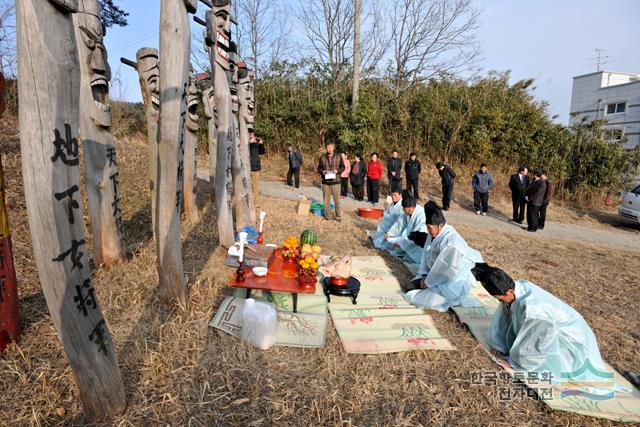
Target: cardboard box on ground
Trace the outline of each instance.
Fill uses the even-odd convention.
[[[311,205],[311,200],[309,200],[306,196],[302,195],[301,195],[298,201],[297,210],[297,215],[303,216],[307,216],[309,214]]]

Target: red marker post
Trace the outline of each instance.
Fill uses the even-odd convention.
[[[0,352],[2,352],[11,341],[17,341],[20,333],[19,310],[19,302],[17,288],[17,284],[13,260],[11,239],[9,231],[7,213],[5,205],[5,195],[4,178],[1,159],[0,157]],[[3,75],[0,72],[0,117],[5,109],[4,95],[5,83]]]

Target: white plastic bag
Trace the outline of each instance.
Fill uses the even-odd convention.
[[[242,321],[241,338],[245,341],[253,346],[263,350],[268,349],[276,343],[277,325],[277,313],[275,307],[272,303],[257,301],[249,297],[245,302],[242,314]]]

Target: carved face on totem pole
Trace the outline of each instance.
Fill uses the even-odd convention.
[[[72,13],[77,11],[78,9],[78,0],[49,0],[50,4],[51,3],[58,8],[64,13]]]
[[[215,61],[226,70],[230,70],[229,58],[230,36],[230,0],[213,0],[213,6],[210,14],[207,14],[207,29],[212,38],[215,33],[215,39],[212,41],[215,45]]]
[[[106,30],[100,18],[100,10],[97,2],[86,2],[86,8],[84,13],[79,14],[79,28],[82,40],[78,44],[80,60],[84,62],[84,70],[88,75],[94,102],[90,106],[89,115],[97,127],[111,128],[111,108],[109,98],[109,83],[111,76],[111,71],[107,59],[107,52],[103,42]]]
[[[232,41],[229,47],[229,59],[230,65],[229,78],[229,87],[231,95],[232,105],[232,110],[234,114],[237,114],[239,110],[239,104],[238,89],[239,91],[238,69],[237,65],[240,61],[239,60],[239,56],[237,53],[237,47],[236,43]]]
[[[142,48],[137,51],[137,66],[141,81],[144,93],[144,102],[147,109],[155,116],[159,116],[160,100],[160,75],[158,63],[158,51],[154,48]]]
[[[198,87],[202,95],[204,114],[208,121],[214,118],[214,124],[217,128],[217,110],[215,107],[215,100],[212,81],[209,73],[199,73],[196,77]]]
[[[200,90],[196,82],[196,79],[194,75],[192,70],[190,70],[189,79],[189,84],[187,96],[187,119],[186,126],[188,130],[195,133],[198,129],[198,105],[200,94]]]
[[[251,77],[251,73],[244,62],[238,63],[238,76],[240,88],[241,88],[240,93],[241,98],[240,101],[240,118],[245,122],[250,133],[254,131],[253,98],[252,94],[253,92],[253,82]]]

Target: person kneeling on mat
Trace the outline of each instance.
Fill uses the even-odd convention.
[[[405,288],[405,300],[419,307],[429,308],[439,311],[445,312],[452,306],[459,305],[468,294],[471,286],[475,280],[471,271],[475,264],[482,261],[482,257],[479,252],[471,248],[453,226],[447,224],[443,212],[433,201],[426,203],[424,209],[428,236],[423,249],[419,270],[417,274]]]

